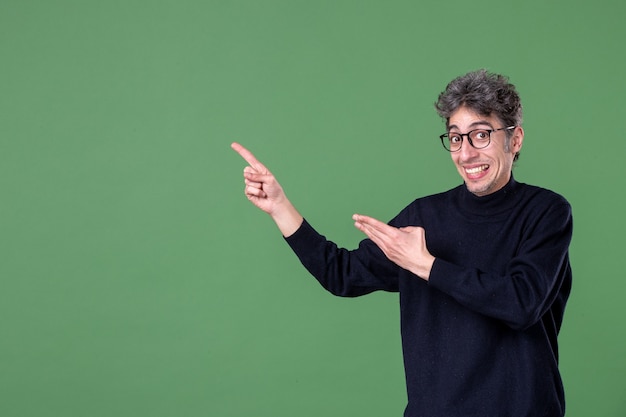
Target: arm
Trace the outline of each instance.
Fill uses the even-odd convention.
[[[397,265],[389,261],[376,245],[368,238],[360,242],[358,249],[352,250],[341,248],[318,233],[304,220],[302,226],[291,236],[285,239],[303,265],[318,281],[326,290],[335,295],[345,297],[354,297],[364,295],[379,290],[398,292],[398,269]]]
[[[276,224],[284,237],[290,236],[299,228],[304,219],[288,199],[279,183],[271,172],[260,162],[256,158],[251,152],[238,143],[234,143],[230,146],[250,165],[244,168],[245,195],[256,207],[269,214]]]
[[[397,267],[386,259],[369,239],[361,243],[359,249],[352,251],[341,248],[318,233],[307,223],[287,198],[282,188],[276,179],[266,167],[256,159],[252,153],[238,143],[234,143],[230,146],[250,164],[244,169],[245,195],[254,205],[271,216],[281,232],[302,263],[324,288],[336,295],[350,297],[362,295],[378,290],[397,291]]]
[[[471,266],[471,260],[464,264],[458,264],[441,254],[437,257],[432,256],[426,247],[425,232],[421,227],[393,227],[366,216],[354,215],[355,226],[366,234],[383,252],[388,259],[422,279],[428,281],[429,285],[448,295],[470,310],[501,321],[516,329],[524,329],[534,324],[551,309],[554,313],[556,322],[560,322],[559,316],[569,293],[571,274],[568,256],[568,249],[572,234],[571,207],[566,203],[555,202],[550,209],[543,213],[529,234],[523,238],[515,254],[511,254],[511,258],[495,270]]]
[[[571,286],[571,270],[568,254],[568,249],[572,234],[573,225],[570,206],[565,203],[555,203],[537,221],[520,242],[515,254],[498,271],[458,265],[443,259],[437,258],[431,271],[429,285],[447,294],[469,309],[501,321],[513,329],[524,330],[538,322],[550,311],[553,315],[554,325],[559,326]]]

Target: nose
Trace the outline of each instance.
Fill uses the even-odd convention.
[[[461,149],[458,151],[460,160],[465,162],[469,161],[476,157],[477,153],[478,155],[478,150],[471,145],[467,139],[465,139],[462,144]]]

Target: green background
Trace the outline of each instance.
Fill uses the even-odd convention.
[[[293,202],[317,229],[343,246],[354,247],[362,237],[349,218],[356,211],[387,221],[414,198],[454,187],[461,181],[437,137],[444,129],[432,105],[448,80],[480,67],[508,75],[518,87],[525,107],[525,144],[515,175],[518,180],[554,189],[573,203],[576,233],[571,248],[575,283],[560,338],[561,364],[570,416],[626,416],[623,237],[626,233],[623,123],[626,118],[625,3],[618,1],[314,1],[69,1],[0,1],[0,416],[400,416],[405,403],[397,294],[376,293],[356,300],[331,297],[299,265],[269,218],[245,201],[241,173],[245,164],[228,146],[235,139],[251,149],[277,176]]]

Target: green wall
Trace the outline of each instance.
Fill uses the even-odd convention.
[[[331,297],[303,270],[269,219],[245,200],[241,175],[244,163],[228,146],[234,139],[248,147],[273,170],[296,205],[319,230],[343,246],[354,247],[363,236],[352,226],[351,213],[360,212],[388,220],[414,198],[454,187],[461,181],[437,138],[444,126],[432,109],[436,96],[454,76],[482,67],[511,76],[524,101],[526,140],[515,178],[556,190],[572,202],[576,232],[571,248],[575,282],[560,339],[562,368],[570,417],[626,416],[623,237],[626,233],[624,179],[626,68],[624,50],[626,6],[620,1],[340,1],[132,1],[0,1],[0,416],[400,416],[405,402],[397,294],[376,293],[356,300]]]

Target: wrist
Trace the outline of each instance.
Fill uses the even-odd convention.
[[[286,203],[276,208],[270,215],[284,237],[289,237],[299,229],[303,222],[303,218],[297,210],[288,200]]]
[[[414,272],[418,277],[426,281],[429,281],[431,272],[436,258],[428,253],[423,262],[418,265],[417,266]]]

